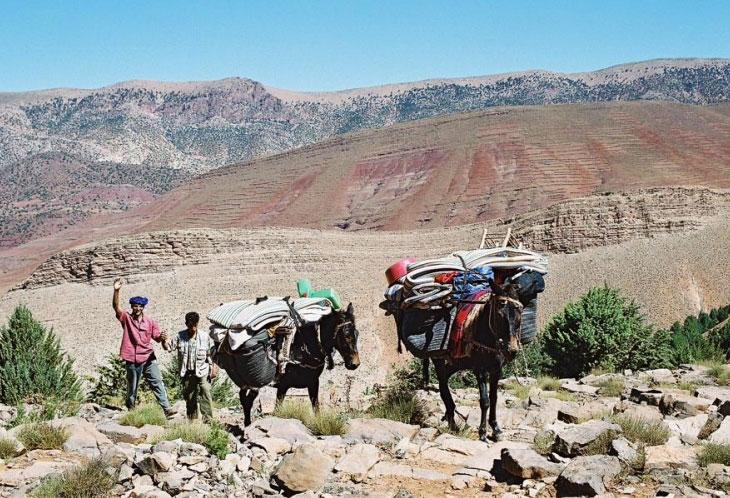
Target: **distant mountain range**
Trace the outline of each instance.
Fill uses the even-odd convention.
[[[174,83],[131,81],[93,90],[58,89],[16,93],[0,93],[0,172],[2,176],[0,208],[5,228],[0,235],[0,246],[11,246],[68,225],[92,212],[125,210],[175,186],[191,176],[221,166],[300,147],[356,130],[378,128],[401,122],[497,106],[535,105],[640,100],[660,100],[691,104],[710,104],[730,101],[730,59],[665,59],[621,65],[589,73],[566,74],[543,71],[529,71],[481,77],[404,83],[336,92],[304,93],[272,88],[248,79],[232,78],[210,82]],[[62,210],[48,207],[60,205]]]

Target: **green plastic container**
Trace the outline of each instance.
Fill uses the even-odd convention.
[[[333,309],[338,310],[342,307],[341,299],[333,288],[325,288],[310,293],[308,297],[316,297],[325,298],[329,300],[332,305]]]
[[[333,288],[326,288],[315,291],[314,292],[311,283],[308,279],[302,279],[297,282],[297,290],[300,297],[323,298],[329,300],[334,310],[338,310],[341,308],[342,304],[340,297]]]
[[[300,297],[309,297],[312,291],[312,287],[311,282],[307,279],[302,279],[297,282],[297,290]]]

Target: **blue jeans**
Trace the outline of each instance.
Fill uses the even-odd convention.
[[[136,403],[136,399],[140,378],[144,377],[154,395],[164,411],[168,411],[170,406],[162,378],[155,356],[154,355],[144,362],[138,363],[125,361],[126,367],[127,390],[125,404],[128,409],[133,409]]]

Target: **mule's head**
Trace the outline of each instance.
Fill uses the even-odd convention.
[[[347,369],[352,370],[359,368],[360,362],[357,342],[359,334],[355,324],[354,308],[351,302],[345,310],[333,311],[331,323],[333,328],[332,333],[332,339],[334,347],[340,354],[344,360]]]
[[[490,279],[490,284],[493,294],[493,312],[494,316],[492,326],[495,333],[501,345],[507,344],[506,350],[509,354],[514,355],[520,350],[521,317],[523,308],[518,296],[519,285],[507,282],[501,286]]]

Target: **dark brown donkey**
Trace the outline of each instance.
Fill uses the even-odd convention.
[[[448,361],[444,359],[432,359],[438,380],[440,393],[446,409],[445,419],[451,427],[455,427],[455,405],[448,386],[449,378],[458,371],[472,370],[477,379],[480,396],[481,416],[479,430],[480,440],[487,442],[486,417],[489,413],[489,424],[493,431],[493,438],[498,441],[502,439],[501,430],[498,424],[496,414],[498,382],[505,362],[514,358],[520,347],[520,328],[523,306],[518,297],[519,286],[515,284],[499,285],[490,280],[491,294],[484,297],[483,304],[476,304],[480,309],[470,315],[471,321],[465,324],[465,337],[471,337],[473,342],[470,354],[466,357]],[[424,379],[428,379],[428,360],[423,360]],[[489,391],[487,391],[487,377],[489,381]]]
[[[355,370],[360,364],[357,342],[359,333],[356,328],[353,306],[351,302],[346,309],[334,311],[320,320],[319,324],[309,324],[299,327],[295,333],[291,348],[291,356],[296,359],[298,364],[288,364],[285,373],[276,381],[277,393],[277,401],[283,400],[289,388],[307,388],[311,403],[314,408],[318,407],[319,379],[326,364],[328,369],[334,368],[333,351],[337,350],[344,360],[347,370]],[[239,392],[240,401],[244,410],[244,426],[251,424],[251,410],[259,390],[250,388],[241,388]]]

